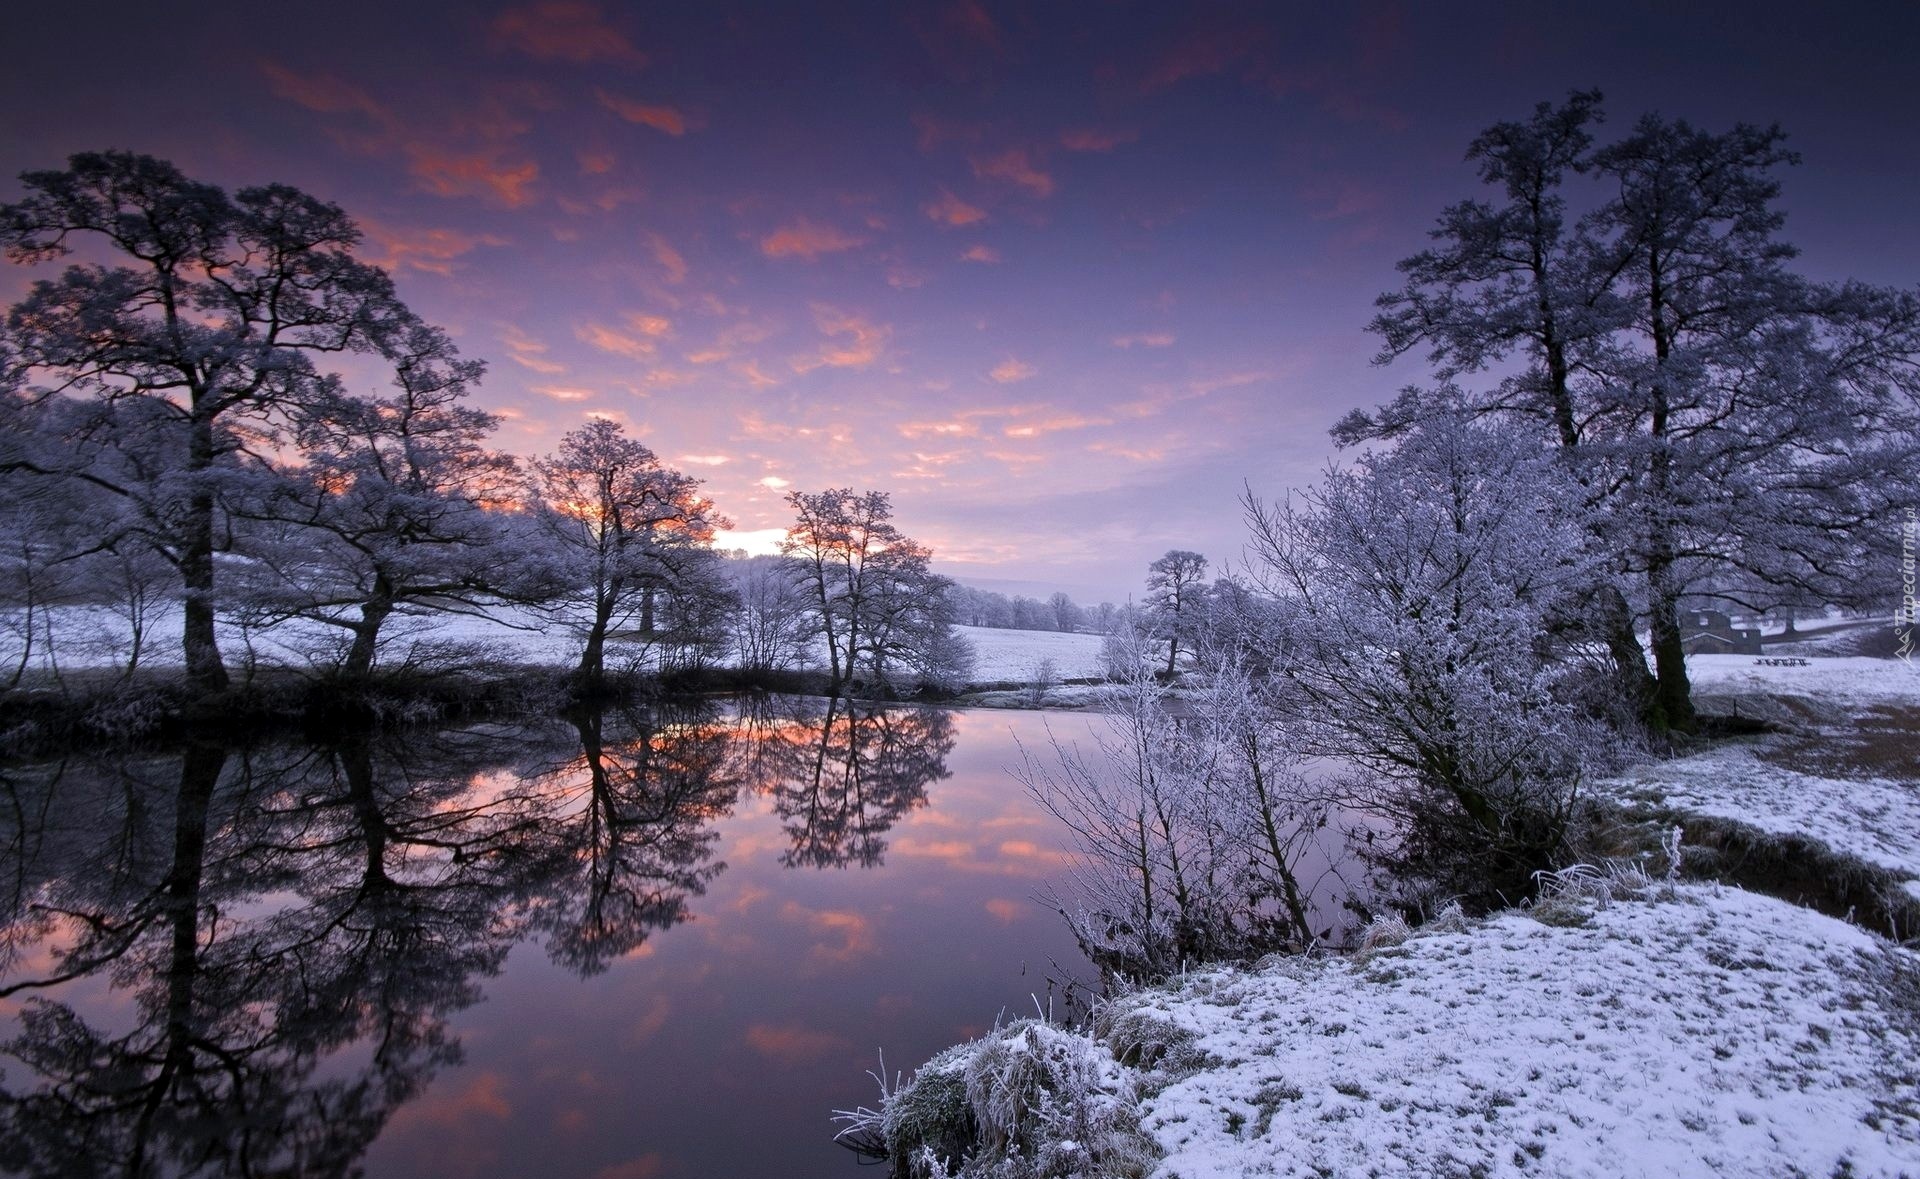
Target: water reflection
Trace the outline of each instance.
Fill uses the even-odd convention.
[[[949,775],[945,762],[955,742],[952,714],[929,709],[896,709],[838,699],[770,698],[750,706],[742,719],[755,781],[771,794],[792,844],[781,861],[789,867],[879,866],[883,859],[886,834],[905,813],[926,803],[928,785]]]
[[[881,865],[887,833],[944,779],[955,736],[950,714],[822,701],[772,700],[730,715],[713,708],[644,708],[551,722],[244,749],[198,744],[165,757],[75,758],[0,769],[0,1014],[15,1019],[0,1106],[0,1167],[31,1175],[350,1174],[394,1113],[462,1053],[449,1021],[477,1001],[514,946],[525,941],[580,979],[644,952],[650,935],[682,923],[722,871],[719,828],[746,795],[765,799],[788,841],[777,858],[785,868]]]

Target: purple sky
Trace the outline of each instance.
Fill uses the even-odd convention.
[[[1477,189],[1461,154],[1476,130],[1579,86],[1605,89],[1614,129],[1652,108],[1708,126],[1780,121],[1806,162],[1786,177],[1788,231],[1809,273],[1906,285],[1920,276],[1913,212],[1920,187],[1920,106],[1911,93],[1920,8],[1909,4],[1310,5],[1062,4],[596,4],[221,3],[45,5],[10,15],[0,175],[58,166],[70,151],[115,147],[153,153],[223,185],[286,181],[343,204],[366,228],[368,255],[395,269],[407,300],[492,366],[479,401],[508,417],[498,441],[516,453],[540,453],[589,413],[617,416],[671,463],[698,475],[743,533],[782,526],[781,489],[849,485],[893,491],[898,520],[957,576],[1046,583],[1090,599],[1136,593],[1147,561],[1172,546],[1233,559],[1241,546],[1235,497],[1244,481],[1266,496],[1309,480],[1333,453],[1325,429],[1343,412],[1423,376],[1418,362],[1371,368],[1370,306],[1443,205]],[[29,275],[7,267],[0,294],[15,298]]]

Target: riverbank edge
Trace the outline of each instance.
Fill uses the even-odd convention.
[[[722,667],[656,674],[611,675],[591,690],[582,690],[572,668],[556,664],[514,663],[459,669],[380,669],[359,679],[283,668],[260,669],[220,692],[198,695],[177,668],[143,671],[133,676],[88,670],[41,678],[0,694],[0,756],[38,755],[60,751],[253,736],[289,732],[336,733],[562,714],[573,708],[619,706],[644,701],[763,694],[826,696],[835,688],[826,672],[815,669],[756,671]],[[1095,708],[1104,689],[1097,679],[1076,679],[1037,693],[1014,681],[979,681],[946,691],[928,684],[905,691],[894,685],[843,684],[839,694],[880,703],[1011,710],[1067,710]]]
[[[1660,896],[1624,896],[1624,904],[1671,900],[1679,894],[1713,912],[1711,920],[1736,927],[1752,910],[1747,900],[1719,904],[1726,897],[1751,898],[1831,920],[1869,940],[1902,982],[1902,1010],[1887,1015],[1912,1030],[1915,1045],[1920,1041],[1920,881],[1804,834],[1771,831],[1721,815],[1591,796],[1584,803],[1590,846],[1624,862],[1654,863],[1666,835],[1678,827],[1682,857],[1671,881],[1654,887]],[[1090,1050],[1103,1067],[1110,1060],[1125,1069],[1122,1082],[1093,1094],[1035,1091],[1031,1096],[1068,1124],[1085,1125],[1092,1112],[1073,1106],[1093,1100],[1117,1142],[1143,1142],[1163,1156],[1171,1153],[1165,1130],[1187,1120],[1183,1113],[1148,1126],[1145,1107],[1176,1082],[1205,1093],[1209,1072],[1223,1075],[1223,1062],[1202,1050],[1193,1031],[1140,1015],[1143,1007],[1167,1007],[1168,996],[1206,1002],[1206,992],[1225,986],[1246,986],[1265,972],[1290,974],[1363,967],[1371,958],[1409,938],[1465,933],[1513,918],[1553,925],[1585,926],[1594,915],[1576,906],[1571,915],[1523,906],[1468,920],[1454,912],[1424,927],[1372,936],[1353,951],[1201,967],[1178,978],[1123,990],[1099,1007],[1087,1030],[1051,1029],[1086,1042],[1063,1050],[1052,1036],[1052,1056]],[[975,1111],[958,1111],[946,1120],[925,1119],[934,1133],[914,1145],[896,1140],[890,1162],[898,1179],[957,1179],[990,1171],[970,1169],[954,1156],[1005,1150],[1005,1133],[985,1135]],[[1833,1160],[1839,1174],[1920,1174],[1920,1074],[1889,1065],[1889,1074],[1900,1077],[1899,1116],[1910,1129],[1914,1155],[1911,1169],[1854,1171],[1844,1152]],[[1208,1174],[1296,1173],[1252,1145],[1238,1157],[1229,1145],[1217,1170],[1177,1170],[1182,1179]],[[977,1041],[945,1050],[925,1066],[951,1073],[972,1068],[972,1048],[1031,1033],[1022,1022]],[[910,1107],[917,1074],[869,1115],[868,1128],[877,1135],[890,1106]],[[1861,1001],[1856,978],[1837,978],[1832,1001],[1836,1010]],[[1718,741],[1699,742],[1687,757],[1753,730],[1734,713]],[[1486,1173],[1525,1173],[1526,1166],[1505,1166],[1531,1148],[1516,1143],[1517,1152]],[[1114,1102],[1133,1108],[1139,1118],[1114,1127]],[[1220,1094],[1221,1116],[1234,1121],[1231,1094]],[[897,1140],[903,1127],[897,1117],[890,1126]],[[1739,1174],[1743,1171],[1708,1169],[1699,1173]],[[1330,1174],[1305,1165],[1301,1174]]]

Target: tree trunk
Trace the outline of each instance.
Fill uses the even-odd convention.
[[[215,566],[213,558],[214,496],[205,479],[214,462],[212,421],[197,415],[192,424],[188,472],[193,487],[189,495],[179,567],[185,587],[183,649],[190,684],[204,695],[226,690],[230,681],[217,643],[215,627]]]
[[[1697,719],[1692,702],[1679,621],[1678,595],[1672,583],[1670,560],[1657,555],[1648,573],[1651,596],[1651,634],[1656,676],[1656,689],[1653,709],[1656,728],[1687,733],[1696,731]]]
[[[618,589],[617,585],[607,587],[596,595],[595,610],[577,671],[577,679],[582,687],[592,690],[598,689],[604,683],[604,648]]]
[[[363,678],[370,673],[375,658],[380,628],[393,611],[393,603],[390,594],[381,592],[361,606],[361,623],[354,628],[354,638],[344,665],[344,672],[351,678]]]

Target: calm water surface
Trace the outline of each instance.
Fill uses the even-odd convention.
[[[850,1176],[856,1160],[830,1142],[829,1110],[873,1101],[878,1048],[901,1070],[1046,998],[1060,967],[1090,979],[1058,916],[1030,899],[1062,874],[1058,831],[1006,771],[1047,738],[1041,714],[868,708],[816,699],[745,706],[614,712],[595,718],[390,736],[328,745],[289,744],[0,766],[0,1070],[0,1168],[18,1174],[328,1174],[492,1176]],[[1053,717],[1057,733],[1085,733],[1085,717]]]

